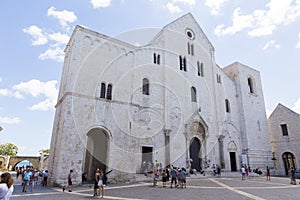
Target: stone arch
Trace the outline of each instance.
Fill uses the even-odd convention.
[[[86,145],[84,167],[83,173],[87,173],[87,180],[90,181],[94,180],[94,175],[97,168],[101,169],[105,172],[109,165],[109,161],[108,157],[109,153],[109,145],[111,136],[109,131],[106,128],[102,127],[96,127],[98,128],[93,128],[88,131],[86,135],[87,136]]]
[[[199,170],[203,169],[205,158],[206,160],[206,129],[205,124],[202,124],[199,120],[195,120],[188,124],[186,128],[186,137],[188,150],[187,153],[187,159],[188,165],[197,170]]]
[[[285,174],[287,175],[289,174],[289,170],[292,168],[296,169],[297,168],[296,164],[296,160],[294,154],[290,152],[285,152],[282,154],[282,158],[285,169]]]

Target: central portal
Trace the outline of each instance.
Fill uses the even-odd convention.
[[[191,139],[189,151],[190,154],[191,164],[192,169],[196,169],[198,171],[202,170],[201,169],[201,153],[200,148],[201,150],[200,140],[197,138],[195,137]]]

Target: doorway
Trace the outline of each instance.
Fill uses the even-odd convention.
[[[152,155],[153,149],[153,147],[146,146],[142,146],[142,162],[147,161],[145,162],[149,162],[149,160],[152,164],[153,160],[151,159],[153,159]]]
[[[90,130],[87,135],[87,141],[85,161],[84,169],[83,173],[83,177],[85,176],[86,181],[93,181],[96,170],[98,168],[104,171],[105,172],[107,168],[107,164],[108,142],[109,142],[108,133],[104,130],[99,128],[95,128],[95,129]]]
[[[229,152],[230,154],[230,158],[231,170],[232,172],[236,172],[237,171],[236,158],[236,153],[234,152]]]
[[[189,151],[190,154],[191,164],[192,169],[196,169],[198,171],[202,170],[201,169],[201,154],[200,152],[201,146],[200,142],[198,138],[195,137],[191,139]]]
[[[296,168],[295,156],[291,153],[289,152],[285,152],[282,156],[283,161],[285,169],[285,174],[288,175],[289,175],[289,170],[293,167],[295,170]]]

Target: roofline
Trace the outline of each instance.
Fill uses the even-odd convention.
[[[114,38],[109,36],[92,30],[82,26],[78,25],[77,24],[73,31],[67,44],[64,50],[65,53],[70,46],[70,44],[73,39],[78,31],[82,31],[83,30],[93,35],[103,38],[103,39],[111,41],[116,43],[116,42],[120,43],[124,46],[128,47],[129,48],[135,48],[137,47],[133,45],[124,41]]]

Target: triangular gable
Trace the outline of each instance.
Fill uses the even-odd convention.
[[[282,112],[288,113],[294,115],[296,116],[294,117],[300,117],[300,114],[297,113],[289,108],[285,106],[280,103],[279,103],[269,117],[269,119],[278,114],[282,115]]]
[[[204,38],[209,45],[211,50],[215,51],[215,50],[212,44],[209,40],[207,36],[205,34],[200,26],[191,13],[188,13],[178,18],[172,22],[165,26],[163,28],[149,43],[150,44],[154,44],[163,34],[165,30],[176,30],[176,25],[182,23],[182,21],[191,21],[194,26],[193,28],[197,29],[197,32],[201,33],[196,36],[203,39]]]

